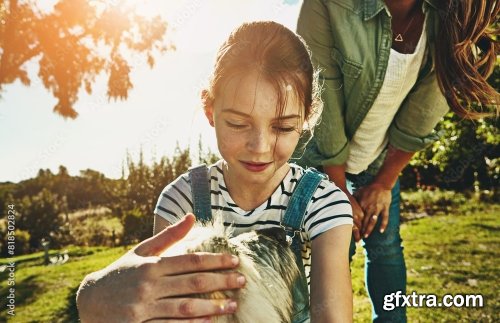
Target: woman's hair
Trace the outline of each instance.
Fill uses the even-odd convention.
[[[234,30],[220,48],[217,54],[213,74],[210,80],[209,89],[203,93],[204,104],[211,102],[221,93],[226,82],[235,77],[241,77],[255,70],[259,71],[262,77],[274,86],[278,95],[277,117],[282,116],[287,103],[287,91],[292,90],[296,98],[304,107],[303,114],[304,120],[310,121],[320,113],[321,103],[317,79],[317,73],[314,72],[308,49],[303,39],[279,23],[268,21],[245,23]]]
[[[493,72],[500,47],[498,41],[499,34],[498,18],[500,7],[497,0],[449,0],[439,2],[440,30],[436,42],[436,67],[438,83],[452,110],[461,117],[473,119],[491,115],[491,109],[498,117],[500,95],[487,81],[488,76]]]

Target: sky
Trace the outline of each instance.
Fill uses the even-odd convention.
[[[36,176],[39,169],[50,169],[56,174],[60,164],[64,165],[71,175],[78,175],[80,170],[91,169],[101,172],[111,178],[119,178],[128,152],[136,161],[142,149],[146,163],[164,156],[173,156],[177,144],[182,148],[190,147],[197,152],[198,141],[201,136],[204,147],[217,153],[217,147],[214,132],[206,120],[200,104],[200,92],[206,84],[212,68],[216,50],[234,28],[246,21],[273,20],[295,30],[301,0],[175,0],[171,1],[155,0],[137,1],[126,1],[140,3],[139,9],[145,14],[160,14],[170,25],[166,38],[176,46],[176,50],[157,56],[155,65],[152,70],[141,57],[134,58],[131,75],[134,86],[126,101],[108,101],[106,94],[107,88],[105,75],[100,75],[94,84],[92,95],[88,95],[82,90],[74,107],[80,115],[75,119],[65,119],[52,112],[57,100],[45,89],[36,75],[38,68],[35,59],[26,65],[32,84],[27,87],[18,82],[4,86],[0,100],[0,182],[16,182]],[[40,0],[46,11],[56,1]]]

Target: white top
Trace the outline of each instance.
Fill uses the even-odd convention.
[[[233,226],[235,235],[248,231],[273,227],[278,227],[287,207],[290,198],[298,181],[304,173],[304,169],[298,165],[290,164],[291,168],[283,180],[267,201],[253,210],[245,211],[237,206],[227,190],[222,171],[222,159],[209,167],[212,216],[221,216],[225,226]],[[307,207],[306,213],[303,218],[301,234],[302,248],[302,256],[306,274],[309,283],[311,260],[311,249],[312,241],[322,233],[334,227],[345,224],[352,225],[352,210],[346,195],[332,182],[325,179],[319,185]],[[188,212],[193,212],[192,197],[189,177],[187,172],[164,188],[160,196],[154,212],[171,223],[175,223]]]
[[[414,52],[410,54],[402,54],[391,48],[385,76],[381,89],[371,108],[355,133],[349,145],[350,151],[349,156],[346,162],[346,172],[353,174],[358,174],[367,169],[370,164],[378,157],[388,144],[388,130],[399,108],[417,80],[418,75],[423,59],[426,47],[426,41],[425,20],[423,29],[418,43]]]

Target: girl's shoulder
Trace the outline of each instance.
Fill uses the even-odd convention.
[[[323,177],[324,177],[319,184],[311,199],[311,203],[309,205],[308,211],[324,207],[324,206],[332,203],[335,204],[342,203],[349,204],[347,196],[334,182],[329,180],[327,175],[320,172]],[[298,182],[299,182],[301,177],[305,174],[306,170],[302,167],[298,165],[294,164],[290,164],[291,169],[291,173],[290,182],[292,185],[291,189],[294,191]]]
[[[183,191],[190,190],[190,182],[189,171],[185,173],[184,173],[176,178],[166,185],[167,186],[163,189],[162,193],[164,193],[168,192],[172,190],[179,190]]]
[[[291,175],[289,180],[296,183],[305,175],[306,169],[294,163],[290,163],[290,173]],[[337,189],[339,189],[338,188],[334,182],[329,180],[328,176],[324,173],[320,172],[315,169],[313,170],[319,173],[324,177],[321,181],[316,192],[326,189],[330,190]]]
[[[209,178],[214,179],[214,177],[224,176],[223,175],[222,167],[223,163],[223,160],[221,159],[210,165],[207,165],[208,170]]]
[[[316,190],[310,200],[303,218],[303,226],[311,241],[324,232],[334,227],[345,224],[352,225],[352,211],[349,200],[344,192],[339,188],[325,175],[319,184]],[[290,189],[295,192],[296,184],[305,173],[305,169],[295,164],[290,164],[291,170],[291,177],[290,182],[295,185]]]
[[[169,184],[168,184],[166,188],[173,187],[190,189],[191,181],[191,168],[187,171],[178,177]],[[207,179],[211,181],[216,180],[220,176],[222,176],[222,159],[210,165],[205,165],[208,175],[207,173],[208,178]],[[201,165],[197,165],[192,167],[203,166]]]

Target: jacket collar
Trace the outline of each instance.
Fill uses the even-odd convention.
[[[372,19],[374,17],[383,10],[385,9],[388,15],[390,15],[390,14],[383,0],[363,0],[363,17],[364,21]],[[424,0],[424,10],[426,10],[426,5],[428,5],[434,8],[434,9],[438,9],[438,0]]]

